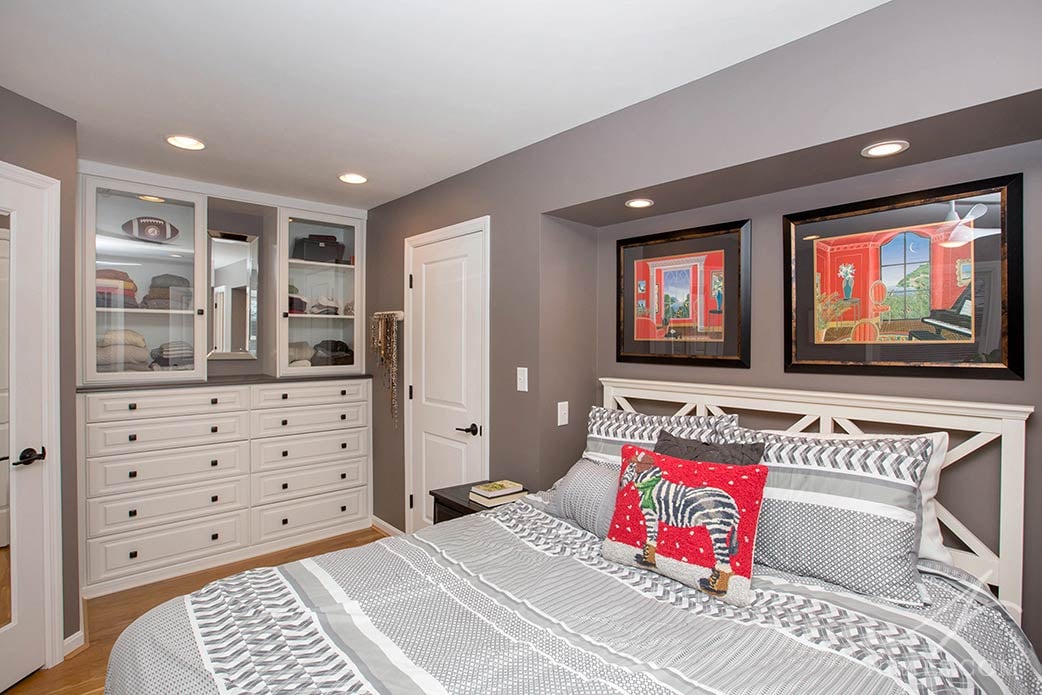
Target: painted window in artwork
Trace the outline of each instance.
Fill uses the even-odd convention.
[[[891,320],[919,319],[930,315],[931,253],[931,242],[928,237],[909,231],[898,234],[880,247],[880,267],[881,279],[886,286]]]

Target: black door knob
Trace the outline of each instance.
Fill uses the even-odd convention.
[[[42,447],[39,453],[32,447],[22,450],[17,459],[11,465],[27,465],[37,461],[43,461],[46,457],[46,448]]]
[[[465,432],[473,436],[477,436],[479,431],[477,423],[470,423],[469,427],[463,428],[456,427],[456,431]]]

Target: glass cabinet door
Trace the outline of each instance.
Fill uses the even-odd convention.
[[[280,313],[280,375],[310,373],[352,373],[361,371],[361,333],[363,309],[360,305],[362,249],[363,239],[359,220],[285,209],[280,210],[280,251],[283,261]]]
[[[85,324],[84,383],[117,383],[197,379],[205,377],[204,340],[204,311],[205,279],[201,271],[206,249],[199,239],[205,230],[205,198],[189,193],[156,188],[140,189],[124,182],[89,178],[84,188],[86,198],[85,241]]]

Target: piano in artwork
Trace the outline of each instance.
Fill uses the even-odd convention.
[[[934,330],[910,330],[909,337],[914,340],[944,340],[943,330],[951,331],[960,335],[969,337],[973,337],[973,318],[974,306],[971,295],[971,286],[967,286],[948,309],[931,309],[929,315],[921,319],[924,324],[929,326]]]

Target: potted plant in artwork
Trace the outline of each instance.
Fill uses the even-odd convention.
[[[722,313],[722,309],[724,285],[724,278],[722,274],[714,274],[711,279],[711,291],[716,302],[716,309],[717,313]]]
[[[815,342],[821,343],[825,342],[826,333],[850,306],[849,302],[841,299],[838,293],[834,292],[827,295],[818,292],[815,297]]]
[[[850,300],[852,294],[855,271],[854,265],[850,263],[844,263],[839,266],[838,275],[843,281],[843,300]]]

